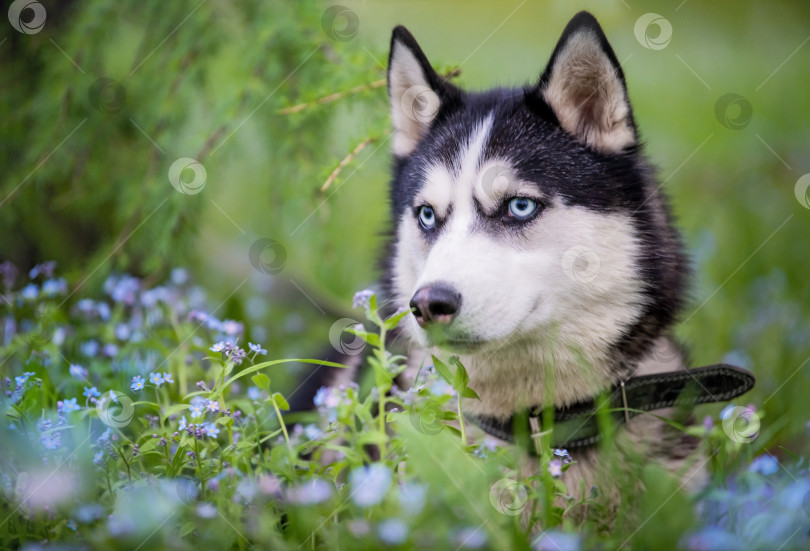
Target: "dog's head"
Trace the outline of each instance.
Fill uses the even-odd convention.
[[[388,268],[391,294],[397,305],[415,309],[406,322],[406,332],[423,345],[435,345],[457,353],[472,354],[501,349],[528,339],[558,337],[584,349],[607,350],[611,347],[642,348],[671,321],[681,297],[683,263],[680,247],[665,207],[643,161],[622,70],[597,21],[584,11],[570,21],[539,80],[523,89],[498,89],[477,93],[464,92],[436,73],[411,34],[401,26],[393,31],[389,61],[388,86],[393,122],[394,174],[391,197],[396,236]]]

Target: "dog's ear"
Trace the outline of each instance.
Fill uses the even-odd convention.
[[[411,33],[402,26],[397,26],[392,33],[388,67],[388,91],[394,128],[393,143],[394,156],[405,157],[412,153],[438,115],[442,107],[451,97],[458,94],[458,90],[439,76],[434,70]]]
[[[581,142],[603,153],[617,153],[637,143],[637,135],[622,70],[608,41],[596,19],[589,13],[583,11],[574,16],[564,30],[539,83],[539,92],[555,114],[562,128]]]

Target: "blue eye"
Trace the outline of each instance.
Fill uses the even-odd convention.
[[[530,217],[537,209],[537,202],[529,198],[523,197],[517,197],[510,200],[508,204],[508,215],[519,220],[524,220]]]
[[[436,216],[432,206],[424,205],[419,208],[418,215],[419,221],[423,228],[427,230],[433,229],[436,224]]]

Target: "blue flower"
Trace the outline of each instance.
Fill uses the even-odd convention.
[[[375,463],[368,466],[359,467],[352,470],[349,477],[349,482],[351,490],[351,498],[355,504],[361,507],[367,507],[379,504],[384,498],[390,486],[392,477],[389,469],[383,463]]]
[[[562,476],[562,460],[555,458],[550,461],[548,465],[548,470],[552,477],[558,477]]]
[[[215,352],[220,352],[224,350],[226,345],[225,341],[220,341],[211,346],[209,350]]]
[[[116,326],[114,331],[116,338],[122,341],[127,341],[131,334],[131,330],[129,326],[123,323],[116,324]]]
[[[208,423],[204,425],[204,431],[207,436],[214,438],[220,433],[220,429],[213,423]]]
[[[220,410],[220,406],[219,402],[212,400],[205,400],[204,404],[203,402],[203,407],[208,411],[214,412],[218,412]]]
[[[249,345],[249,349],[256,354],[260,354],[262,355],[267,354],[267,350],[262,348],[262,346],[258,344],[248,343]]]
[[[180,420],[178,428],[179,431],[182,431],[186,429],[187,425],[187,421],[185,416],[183,416]]]
[[[21,297],[25,300],[33,300],[37,298],[38,292],[38,286],[32,283],[27,284],[21,291]]]
[[[423,509],[426,499],[427,490],[425,486],[414,483],[407,483],[400,487],[399,496],[399,501],[401,509],[408,515],[416,515]]]
[[[310,441],[318,439],[322,434],[322,432],[318,426],[314,424],[308,424],[303,428],[303,432],[307,439]]]
[[[165,380],[162,374],[158,372],[154,372],[149,375],[149,381],[157,387],[161,386],[165,381]]]
[[[253,401],[258,401],[261,397],[262,393],[261,392],[257,387],[253,386],[250,387],[249,386],[246,393],[248,398]]]
[[[71,519],[67,521],[66,526],[66,527],[75,532],[77,529],[77,525],[75,521]]]
[[[287,497],[293,503],[301,505],[311,505],[320,503],[330,498],[333,492],[333,488],[331,484],[321,479],[314,478],[296,487],[292,488],[287,491]]]
[[[532,548],[538,551],[579,551],[580,547],[580,536],[577,534],[560,532],[555,530],[545,530],[535,541]]]
[[[142,376],[137,375],[133,377],[132,382],[130,386],[131,389],[135,391],[141,390],[144,388],[145,382]]]
[[[193,404],[189,406],[190,414],[192,419],[198,418],[204,415],[205,411],[205,406],[201,404]]]
[[[21,376],[17,376],[15,377],[15,381],[17,388],[21,387],[26,383],[29,378],[35,374],[34,372],[24,372]]]
[[[103,450],[96,453],[95,452],[93,459],[93,463],[97,465],[101,465],[104,459],[104,454]]]
[[[101,396],[101,394],[94,385],[93,387],[84,387],[83,394],[86,398],[90,398],[94,397],[97,398]]]
[[[60,448],[61,444],[61,433],[57,431],[53,431],[45,434],[41,436],[40,440],[44,447],[49,450],[56,450]]]
[[[86,379],[88,374],[86,369],[79,365],[70,365],[69,370],[70,375],[77,379]]]
[[[175,383],[175,382],[171,374],[167,372],[165,372],[162,374],[164,381],[164,382],[169,383]]]
[[[97,341],[93,340],[89,340],[81,344],[79,348],[81,353],[86,357],[95,357],[98,353],[99,349],[99,345]]]
[[[394,518],[383,521],[378,526],[378,535],[382,541],[390,545],[398,545],[402,543],[407,539],[409,530],[407,524],[402,520]]]
[[[170,274],[170,278],[173,284],[179,286],[183,285],[188,281],[189,277],[187,270],[183,268],[174,268]]]
[[[82,408],[77,404],[77,400],[75,397],[68,400],[64,400],[62,403],[62,411],[65,413],[69,413],[74,411],[78,411]]]
[[[68,290],[67,284],[65,280],[61,278],[57,279],[49,279],[44,282],[42,286],[42,292],[47,296],[54,296],[58,294],[64,294]]]
[[[748,470],[751,472],[757,472],[765,476],[767,476],[778,472],[779,468],[779,463],[772,455],[764,454],[754,459],[750,465]]]

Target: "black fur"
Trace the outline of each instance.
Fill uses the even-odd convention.
[[[404,212],[415,210],[414,198],[421,188],[427,167],[440,163],[452,171],[457,170],[464,143],[491,112],[493,124],[484,152],[484,159],[506,159],[518,172],[521,179],[535,183],[543,195],[573,205],[604,213],[619,212],[629,215],[642,242],[638,266],[645,284],[645,305],[639,321],[614,345],[617,379],[629,375],[635,362],[648,350],[654,339],[664,333],[674,322],[683,303],[688,269],[680,237],[674,228],[668,205],[638,144],[615,154],[606,154],[589,147],[561,128],[556,116],[541,94],[560,51],[573,34],[585,30],[595,34],[603,52],[614,67],[622,85],[626,82],[617,58],[596,19],[588,12],[579,12],[566,27],[546,69],[536,84],[520,89],[495,89],[483,92],[464,92],[437,75],[411,34],[401,26],[393,30],[392,51],[396,41],[410,49],[419,61],[426,79],[441,100],[441,106],[425,137],[409,156],[394,159],[390,196],[391,218],[396,227]],[[393,236],[383,262],[385,287],[391,297],[392,260],[395,243]],[[631,111],[628,118],[631,128],[638,134]]]

